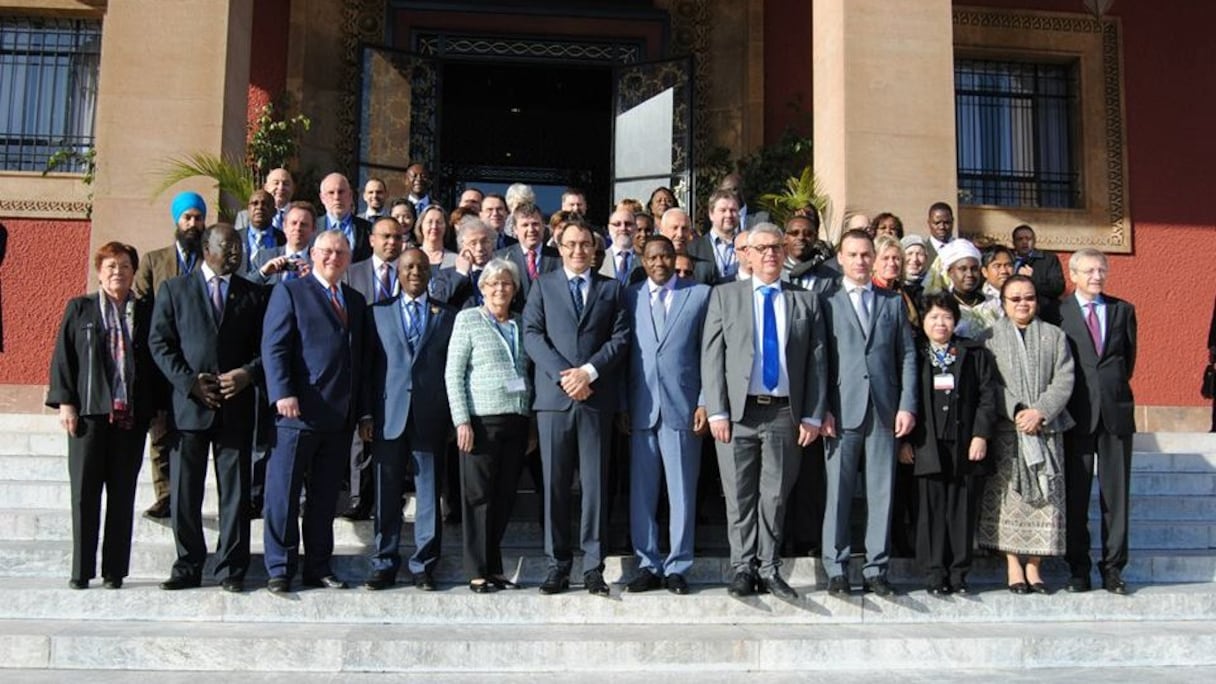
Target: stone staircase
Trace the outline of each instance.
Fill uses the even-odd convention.
[[[1135,592],[1124,598],[1097,591],[1079,595],[1015,596],[1002,589],[1004,560],[981,557],[971,577],[981,591],[966,597],[931,597],[920,589],[920,576],[908,560],[893,562],[892,580],[906,589],[893,599],[828,597],[817,560],[788,559],[782,572],[803,596],[791,603],[766,596],[735,600],[723,589],[731,570],[721,546],[721,525],[706,525],[699,532],[709,550],[694,565],[692,595],[679,597],[662,592],[596,598],[577,590],[550,598],[533,589],[545,573],[539,526],[530,521],[513,521],[506,542],[506,567],[527,589],[482,596],[467,591],[460,567],[458,528],[446,526],[439,592],[423,593],[405,585],[386,591],[303,591],[283,597],[259,590],[232,596],[213,586],[178,593],[158,590],[175,556],[171,531],[164,522],[137,518],[131,576],[121,591],[67,589],[70,525],[65,442],[52,416],[0,415],[0,679],[53,682],[83,670],[95,681],[197,681],[215,671],[239,671],[252,682],[289,674],[300,681],[357,681],[383,671],[427,681],[482,681],[491,673],[505,681],[613,681],[652,681],[655,670],[707,681],[734,681],[745,672],[761,681],[788,681],[837,673],[854,677],[894,670],[913,681],[961,681],[994,676],[1010,681],[1120,680],[1211,681],[1216,672],[1216,436],[1197,434],[1138,435],[1132,490],[1132,560],[1125,573]],[[355,583],[365,577],[371,525],[338,520],[335,572]],[[608,582],[624,583],[635,572],[632,558],[616,556],[607,561]],[[261,521],[255,521],[251,589],[261,582]],[[152,502],[150,475],[143,469],[137,511]],[[1067,572],[1058,562],[1048,566],[1048,581],[1059,587]],[[204,508],[214,513],[213,485]],[[215,519],[210,517],[208,539],[214,543]]]

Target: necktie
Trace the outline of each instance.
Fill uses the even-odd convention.
[[[858,287],[852,290],[853,302],[857,315],[863,331],[867,336],[870,329],[870,317],[868,307],[866,301],[866,292],[864,288]]]
[[[347,314],[338,296],[336,286],[331,286],[329,294],[330,303],[339,319],[344,327],[348,324]]]
[[[531,250],[527,250],[526,255],[526,265],[529,281],[534,280],[538,277],[538,273],[536,255],[535,251]]]
[[[734,246],[732,241],[721,240],[719,244],[721,245],[721,256],[722,260],[721,269],[723,276],[728,278],[733,277],[737,270],[737,264]]]
[[[218,276],[212,276],[209,282],[210,297],[214,316],[217,324],[222,320],[223,312],[223,298],[221,290],[221,278]]]
[[[576,316],[576,319],[581,319],[584,309],[584,305],[582,293],[583,280],[581,276],[576,276],[570,279],[569,283],[572,300]]]
[[[630,270],[630,256],[628,252],[623,251],[618,253],[617,258],[617,277],[622,283],[627,284]]]
[[[655,327],[656,335],[661,335],[665,328],[667,311],[665,302],[667,291],[665,287],[662,287],[657,290],[656,295],[652,301],[652,318]]]
[[[779,380],[779,344],[775,308],[775,299],[780,289],[776,287],[763,287],[762,291],[764,296],[762,350],[762,378],[764,387],[771,392],[777,387]]]
[[[383,301],[390,298],[392,288],[389,273],[389,263],[381,263],[379,269],[380,269],[379,286],[379,292],[376,301]]]
[[[284,214],[286,212],[282,209],[276,210],[276,212],[272,220],[272,226],[278,230],[282,230]]]
[[[483,295],[479,287],[479,280],[482,271],[479,269],[470,272],[470,277],[473,289],[473,298],[476,304],[480,306],[483,302]]]
[[[1099,356],[1103,353],[1102,336],[1099,320],[1096,314],[1096,304],[1092,302],[1087,305],[1089,310],[1086,319],[1086,323],[1096,352]]]
[[[411,301],[407,304],[409,312],[409,319],[407,329],[407,341],[412,348],[416,348],[421,335],[420,314],[418,301]]]

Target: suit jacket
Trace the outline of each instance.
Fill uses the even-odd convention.
[[[835,271],[821,263],[817,264],[811,261],[800,263],[789,271],[789,280],[806,288],[804,283],[808,278],[812,278],[809,289],[817,295],[823,296],[833,291],[838,287],[841,276],[840,271]]]
[[[358,215],[352,215],[352,225],[355,243],[351,245],[352,251],[352,263],[360,262],[372,256],[372,249],[369,241],[373,224]],[[329,224],[329,218],[327,214],[322,214],[317,220],[316,234],[339,226]]]
[[[379,276],[375,270],[374,259],[368,259],[352,264],[347,270],[343,281],[358,291],[364,298],[368,305],[375,304],[379,286],[377,282]],[[390,268],[394,271],[391,282],[396,283],[396,264],[389,264]],[[395,293],[389,293],[389,298],[393,297]]]
[[[725,277],[718,267],[718,264],[712,243],[712,232],[707,232],[706,234],[693,240],[687,245],[686,252],[689,256],[695,259],[694,270],[697,262],[702,262],[713,269],[713,281],[706,284],[715,285],[730,282],[730,279]]]
[[[150,251],[141,256],[139,267],[135,275],[133,287],[137,297],[150,299],[154,298],[161,285],[168,279],[182,275],[179,266],[177,248],[175,243],[168,246]],[[196,270],[201,266],[202,260],[201,254],[196,257],[195,266]]]
[[[368,310],[365,339],[365,377],[359,415],[372,417],[375,441],[400,438],[405,432],[407,423],[412,416],[415,428],[426,445],[411,445],[418,450],[441,452],[451,432],[451,419],[444,375],[447,354],[456,313],[455,309],[428,297],[426,325],[416,350],[407,343],[402,307],[398,296],[371,306]],[[420,401],[412,402],[413,394],[418,394]]]
[[[251,429],[254,414],[255,393],[253,385],[225,402],[219,410],[210,409],[189,393],[199,372],[222,373],[241,367],[250,373],[255,386],[263,381],[260,353],[261,328],[265,309],[265,300],[262,288],[234,274],[230,279],[221,320],[217,325],[203,272],[199,269],[190,274],[168,280],[161,287],[156,298],[149,343],[153,358],[172,389],[172,402],[176,428],[184,430],[205,430],[212,427],[217,417],[222,417],[222,425],[227,430]]]
[[[1039,318],[1054,325],[1060,325],[1060,298],[1065,288],[1064,276],[1058,257],[1053,253],[1046,253],[1035,250],[1026,257],[1015,257],[1015,266],[1019,261],[1033,269],[1030,277],[1035,287],[1038,298]]]
[[[1103,294],[1106,307],[1105,341],[1101,355],[1096,353],[1083,312],[1075,296],[1068,297],[1061,304],[1062,329],[1067,336],[1076,367],[1073,389],[1068,405],[1068,412],[1076,422],[1075,431],[1082,435],[1092,434],[1097,430],[1100,419],[1108,432],[1118,435],[1130,435],[1136,431],[1134,413],[1135,403],[1130,383],[1135,367],[1137,348],[1137,325],[1134,307],[1126,301]]]
[[[480,306],[479,298],[481,294],[474,285],[470,276],[459,272],[453,267],[440,269],[438,273],[433,275],[433,282],[429,288],[431,297],[452,307],[456,310],[460,310]]]
[[[827,333],[833,344],[829,345],[829,405],[841,429],[856,429],[863,422],[868,404],[872,402],[878,424],[885,427],[893,426],[897,411],[917,412],[917,373],[916,352],[902,297],[895,293],[874,287],[869,331],[863,331],[847,290],[842,285],[821,299],[826,306]]]
[[[625,308],[630,316],[631,339],[627,378],[629,415],[632,429],[652,429],[658,425],[661,411],[667,425],[687,430],[691,430],[694,410],[702,404],[700,359],[702,334],[711,290],[708,286],[685,280],[677,280],[673,288],[663,331],[657,331],[652,318],[649,281],[645,280],[625,289]]]
[[[75,406],[79,415],[109,415],[112,407],[111,382],[104,324],[100,308],[100,293],[73,298],[67,304],[56,340],[49,371],[49,386],[45,401],[46,406],[57,409],[62,404]],[[149,352],[148,337],[152,314],[152,302],[146,299],[135,299],[134,325],[130,333],[135,372],[130,398],[137,424],[145,428],[154,411],[165,404],[165,398],[154,394],[163,391],[163,385]]]
[[[991,473],[992,458],[974,463],[967,458],[972,437],[991,438],[998,418],[996,391],[999,385],[994,382],[994,371],[989,353],[980,343],[955,337],[951,342],[956,350],[956,360],[950,367],[955,389],[949,394],[946,404],[949,408],[940,415],[934,408],[934,376],[940,372],[930,361],[927,344],[919,346],[917,356],[919,368],[921,415],[908,439],[916,451],[914,474],[919,476],[945,474],[952,476]],[[938,429],[944,423],[945,433],[955,446],[955,453],[943,453],[939,450]]]
[[[642,266],[641,255],[635,252],[631,252],[630,263],[630,272],[625,280],[623,284],[627,287],[635,284],[646,278],[644,270]],[[617,278],[615,259],[614,254],[610,247],[606,252],[604,260],[599,270],[600,274],[610,278]]]
[[[534,363],[534,410],[563,411],[572,408],[573,402],[560,387],[560,371],[590,363],[600,375],[592,386],[593,394],[583,403],[599,411],[612,412],[621,409],[619,368],[626,361],[629,339],[629,329],[620,282],[591,272],[582,317],[576,317],[574,304],[564,268],[540,275],[531,290],[523,314],[525,351]]]
[[[348,324],[344,326],[329,301],[329,294],[317,278],[311,274],[306,277],[284,282],[272,290],[264,321],[261,348],[268,400],[272,403],[286,397],[297,397],[302,415],[298,418],[277,417],[277,426],[301,430],[328,431],[353,430],[362,368],[365,300],[355,289],[341,284]]]
[[[754,281],[750,279],[723,284],[714,288],[709,300],[702,341],[701,373],[706,407],[709,416],[727,414],[734,423],[743,419],[754,356]],[[786,359],[790,390],[790,404],[795,421],[805,418],[822,420],[826,407],[826,340],[823,314],[819,300],[815,295],[794,284],[778,281],[785,306],[786,328]]]
[[[521,284],[511,306],[513,311],[522,312],[533,282],[529,279],[525,255],[522,247],[517,243],[496,252],[495,257],[504,258],[515,264],[518,269],[521,280]],[[562,263],[559,252],[550,246],[542,245],[537,266],[538,274],[544,274],[561,268]]]
[[[249,235],[250,229],[247,221],[245,226],[236,229],[241,244],[244,257],[240,275],[250,278],[270,259],[277,255],[274,249],[259,248],[251,254],[249,250]],[[272,228],[268,228],[274,237],[275,247],[282,247],[286,242],[286,238],[282,231]]]

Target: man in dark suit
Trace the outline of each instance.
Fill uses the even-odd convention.
[[[370,239],[373,255],[368,259],[354,264],[347,270],[345,282],[358,291],[370,305],[391,299],[397,294],[397,262],[405,243],[405,229],[392,217],[383,217],[374,222]],[[349,520],[365,520],[369,518],[375,501],[375,489],[372,462],[373,458],[370,444],[357,436],[352,445],[348,481],[350,493],[348,507],[340,516]]]
[[[686,256],[693,261],[692,277],[696,282],[713,286],[717,281],[717,272],[712,259],[706,260],[699,259],[688,252],[689,245],[693,242],[693,233],[691,219],[683,209],[674,207],[665,211],[659,222],[659,233],[671,240],[676,251],[677,257]]]
[[[739,265],[739,260],[734,249],[734,238],[739,229],[739,200],[734,192],[727,190],[717,190],[711,196],[708,203],[711,228],[705,235],[692,241],[688,247],[688,254],[697,259],[714,265],[716,279],[714,284],[734,281]]]
[[[603,541],[608,523],[604,499],[612,421],[619,405],[619,370],[627,355],[628,327],[619,282],[592,272],[595,243],[591,227],[579,219],[566,224],[559,244],[564,268],[542,275],[533,285],[523,315],[525,348],[534,365],[535,403],[545,483],[545,548],[550,570],[540,589],[543,594],[558,593],[568,588],[573,559],[570,532],[571,487],[575,468],[579,470],[582,495],[579,542],[583,552],[583,579],[590,594],[608,596],[609,589],[603,578]]]
[[[541,211],[533,205],[523,205],[516,209],[513,215],[516,236],[520,242],[498,251],[495,256],[505,258],[515,264],[521,276],[521,285],[512,304],[512,311],[522,312],[532,284],[543,274],[561,267],[561,257],[557,250],[544,244],[546,239],[546,229]]]
[[[288,207],[283,219],[285,242],[282,246],[276,247],[257,271],[249,275],[249,279],[256,283],[269,285],[306,276],[311,269],[309,249],[315,234],[315,210],[312,204],[304,201],[294,201]]]
[[[629,592],[649,591],[665,585],[672,593],[685,594],[689,591],[686,577],[693,563],[697,484],[701,458],[701,437],[708,429],[707,414],[701,398],[700,367],[701,337],[710,291],[708,286],[674,277],[675,251],[669,239],[656,235],[648,240],[641,258],[648,278],[625,290],[625,307],[630,317],[630,343],[628,377],[628,422],[630,441],[630,528],[635,553],[639,560],[639,573],[626,587]],[[662,482],[668,491],[670,551],[665,558],[660,555],[657,509]]]
[[[785,501],[799,473],[803,449],[817,439],[825,416],[826,375],[824,319],[817,296],[780,279],[785,258],[783,232],[773,224],[760,223],[749,232],[748,256],[753,278],[720,285],[711,293],[702,340],[701,376],[710,429],[714,437],[726,503],[733,578],[727,591],[738,598],[764,590],[788,601],[798,596],[779,574]]]
[[[1039,307],[1038,315],[1041,319],[1054,325],[1060,325],[1060,299],[1065,287],[1063,272],[1058,257],[1053,253],[1046,253],[1036,249],[1036,234],[1031,226],[1023,224],[1016,227],[1012,233],[1012,241],[1014,249],[1014,258],[1013,273],[1029,276],[1034,284]]]
[[[864,589],[885,597],[895,592],[886,577],[889,558],[891,509],[896,461],[896,440],[908,436],[915,427],[917,403],[917,356],[901,296],[872,286],[871,278],[875,256],[873,241],[864,229],[846,231],[837,250],[843,276],[838,288],[824,297],[829,343],[828,383],[829,413],[825,420],[827,496],[822,535],[824,567],[829,577],[829,593],[846,596],[850,591],[847,574],[851,553],[851,511],[856,479],[864,464],[867,513],[865,542]]]
[[[623,286],[642,281],[646,276],[641,261],[636,252],[634,243],[636,228],[636,221],[632,212],[627,209],[617,209],[610,216],[608,226],[610,244],[599,272],[607,277],[617,279]]]
[[[371,225],[367,220],[354,214],[354,198],[352,189],[346,177],[338,173],[331,173],[324,178],[320,185],[320,198],[325,210],[325,215],[320,218],[317,224],[318,233],[328,230],[340,230],[351,245],[353,262],[360,262],[371,257],[372,252],[369,241]]]
[[[171,213],[175,226],[175,240],[173,245],[147,252],[140,261],[133,285],[136,297],[154,302],[155,294],[166,280],[193,272],[201,260],[200,237],[205,225],[206,205],[202,197],[195,192],[182,192],[175,196],[171,206]],[[170,517],[170,452],[176,433],[173,423],[169,397],[162,378],[158,378],[152,396],[157,405],[149,429],[149,459],[151,463],[156,502],[143,513],[147,517],[161,519]]]
[[[361,438],[372,444],[376,474],[375,549],[371,557],[372,573],[364,586],[375,591],[393,586],[401,561],[399,551],[402,523],[401,502],[407,471],[413,471],[417,497],[414,531],[415,552],[408,561],[415,586],[426,591],[435,590],[434,571],[439,560],[441,536],[439,496],[440,464],[452,431],[444,377],[445,362],[456,311],[428,296],[429,260],[419,249],[406,250],[399,258],[400,296],[372,305],[367,322],[364,387],[359,430]]]
[[[288,170],[280,167],[272,170],[268,173],[262,189],[271,194],[274,202],[271,219],[271,223],[276,230],[282,230],[285,217],[294,194],[294,179]],[[242,209],[234,219],[234,226],[240,231],[248,227],[250,223],[250,217],[248,209]]]
[[[244,277],[249,278],[260,269],[265,262],[274,256],[276,247],[282,246],[287,241],[282,231],[273,225],[272,220],[276,215],[273,195],[264,190],[257,190],[249,198],[247,211],[248,221],[246,227],[237,229],[237,234],[243,248],[244,258],[239,274]]]
[[[431,287],[431,293],[434,298],[446,303],[459,310],[482,305],[483,296],[479,286],[479,280],[483,268],[494,256],[495,232],[479,219],[468,218],[461,223],[457,238],[459,257],[456,266],[440,270],[436,278],[437,282]]]
[[[172,479],[171,510],[178,555],[169,578],[160,588],[174,590],[199,586],[207,551],[203,530],[202,507],[209,451],[213,450],[218,483],[220,542],[215,572],[222,575],[222,588],[233,593],[243,591],[250,552],[248,509],[255,393],[251,385],[261,380],[260,333],[264,311],[263,289],[235,275],[243,263],[242,240],[230,224],[216,224],[203,231],[203,264],[195,272],[165,281],[157,295],[149,343],[154,360],[173,389],[172,402],[178,438],[172,453]]]
[[[329,564],[333,549],[333,520],[344,467],[348,462],[360,384],[365,301],[357,291],[341,282],[352,256],[349,244],[341,231],[331,230],[319,234],[311,250],[312,268],[308,276],[284,282],[273,289],[264,321],[261,350],[268,397],[278,412],[275,444],[267,465],[264,546],[269,590],[273,593],[287,593],[297,567],[300,536],[299,501],[302,486],[307,486],[308,500],[303,519],[303,540],[306,552],[303,582],[308,587],[346,588],[346,584],[335,576]]]
[[[1076,251],[1069,260],[1070,278],[1076,287],[1074,296],[1065,299],[1061,307],[1062,329],[1067,336],[1077,369],[1073,392],[1067,408],[1076,425],[1065,434],[1066,519],[1066,557],[1072,573],[1066,588],[1073,592],[1089,591],[1091,569],[1088,512],[1096,460],[1102,515],[1102,556],[1098,564],[1104,590],[1121,595],[1128,591],[1121,574],[1128,560],[1128,516],[1133,437],[1135,432],[1134,399],[1130,383],[1135,369],[1137,346],[1137,323],[1133,305],[1105,293],[1109,263],[1102,252],[1089,248]]]

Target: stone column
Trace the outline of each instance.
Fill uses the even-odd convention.
[[[870,215],[887,210],[900,216],[908,232],[926,233],[925,217],[929,204],[941,200],[956,205],[957,195],[951,0],[918,0],[914,2],[891,2],[887,0],[813,0],[814,169],[831,204],[824,222],[834,240],[839,236],[840,221],[847,211],[862,211]]]
[[[243,0],[125,0],[109,3],[103,21],[100,81],[95,129],[98,168],[94,189],[93,224],[89,253],[111,239],[132,243],[142,252],[171,243],[174,229],[168,208],[175,193],[186,189],[200,192],[208,201],[208,222],[215,221],[217,196],[212,182],[201,179],[179,184],[153,200],[152,193],[161,180],[157,172],[168,158],[200,151],[243,159],[247,124],[246,113],[253,3]]]

